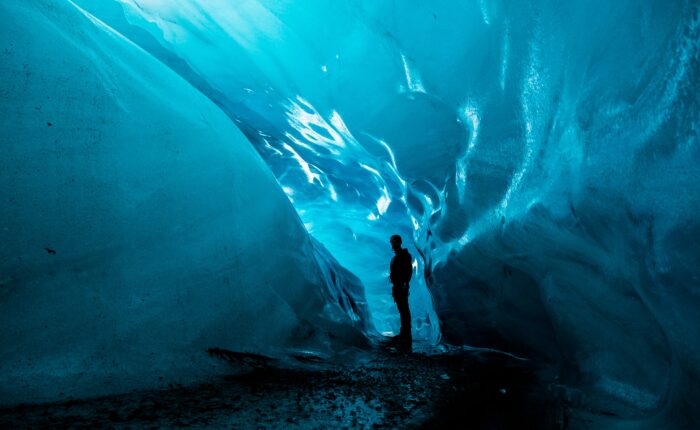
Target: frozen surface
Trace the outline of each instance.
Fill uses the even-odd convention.
[[[394,59],[391,50],[376,52],[382,62],[375,70],[357,70],[367,44],[380,43],[362,21],[354,22],[363,9],[337,2],[338,11],[325,11],[324,2],[308,2],[301,9],[280,3],[243,2],[232,5],[226,2],[120,2],[123,6],[110,2],[86,0],[79,3],[178,72],[217,104],[236,122],[268,164],[297,210],[307,229],[346,268],[356,275],[364,285],[373,323],[379,333],[398,333],[399,319],[388,279],[388,266],[392,255],[388,237],[397,232],[402,235],[413,256],[416,273],[424,273],[425,266],[419,250],[411,242],[413,224],[406,203],[409,198],[408,184],[398,171],[391,147],[370,133],[385,130],[383,114],[376,110],[398,96],[400,82],[387,74]],[[414,276],[410,296],[415,340],[436,343],[440,336],[439,324],[423,276]],[[426,133],[418,132],[417,144],[455,132],[465,134],[453,117],[441,118],[442,127],[430,128],[430,118],[415,117],[414,132],[423,127]],[[346,122],[345,112],[362,117],[365,109],[371,110],[356,133]],[[375,84],[377,78],[387,84],[375,99],[363,86]],[[302,9],[319,16],[318,28],[308,27],[308,17]],[[400,111],[392,115],[395,126],[401,127],[407,112]],[[345,29],[357,26],[359,40],[345,37]],[[339,87],[338,77],[352,80],[347,88]],[[412,151],[398,154],[404,160],[412,160]],[[348,12],[349,16],[332,18],[328,14]],[[439,164],[439,150],[436,156],[422,157]],[[400,78],[404,81],[404,69],[399,56]],[[336,109],[334,98],[345,106],[345,110]],[[424,100],[411,113],[421,113]]]
[[[129,389],[185,382],[220,371],[205,352],[212,347],[274,354],[291,347],[326,355],[362,341],[369,321],[361,285],[353,275],[344,272],[319,244],[312,243],[296,213],[260,156],[224,114],[176,73],[70,2],[5,0],[0,6],[1,87],[0,165],[0,404],[120,392]],[[334,290],[341,285],[349,295]],[[333,282],[325,282],[333,271]]]
[[[373,323],[380,332],[395,331],[399,324],[386,281],[390,234],[401,233],[417,261],[410,300],[417,336],[425,340],[499,348],[560,364],[559,385],[553,388],[582,408],[615,414],[618,428],[685,428],[698,426],[700,371],[700,277],[700,255],[699,72],[700,11],[695,1],[537,1],[529,2],[480,0],[445,2],[308,1],[78,0],[79,4],[163,63],[157,69],[177,73],[233,120],[258,151],[295,207],[307,231],[330,252],[316,252],[317,261],[331,255],[364,284]],[[180,117],[192,120],[194,94],[182,105],[170,100],[162,108],[186,110]],[[197,179],[210,168],[204,160],[186,165]],[[321,288],[350,310],[353,289],[340,296]],[[232,133],[211,122],[207,132],[228,136]],[[332,271],[321,269],[321,277],[333,280]],[[217,228],[194,223],[211,235]],[[127,81],[144,91],[137,77]]]

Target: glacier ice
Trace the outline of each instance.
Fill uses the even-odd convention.
[[[220,371],[205,352],[212,347],[276,354],[280,348],[300,348],[324,354],[363,342],[368,320],[362,285],[307,235],[297,215],[260,156],[220,110],[170,69],[71,2],[35,1],[7,1],[0,4],[2,53],[1,156],[0,263],[0,404],[102,394],[188,381]],[[333,283],[325,281],[333,271]]]
[[[424,341],[495,347],[559,364],[557,389],[580,401],[584,408],[612,413],[633,428],[686,427],[697,425],[700,370],[698,275],[700,232],[696,214],[700,207],[698,149],[700,6],[693,0],[634,2],[575,2],[483,0],[445,2],[303,1],[250,1],[73,0],[145,52],[137,57],[168,76],[177,74],[212,102],[205,111],[221,119],[207,129],[238,136],[214,105],[237,125],[270,169],[313,239],[303,259],[318,268],[319,301],[346,310],[322,313],[324,321],[347,317],[358,330],[367,332],[367,314],[379,332],[395,331],[399,324],[386,281],[390,234],[412,237],[416,273],[411,296],[415,330]],[[160,109],[181,110],[176,117],[191,119],[192,103],[171,103]],[[117,79],[102,67],[98,81],[108,90],[139,79],[110,86]],[[298,239],[306,237],[292,214],[280,215],[278,222],[294,226]],[[47,18],[39,28],[63,28]],[[5,196],[20,182],[16,179],[2,191]],[[73,42],[84,51],[84,39]]]
[[[371,136],[372,123],[359,135],[349,129],[340,110],[329,107],[321,111],[307,97],[315,96],[316,79],[330,74],[343,60],[338,53],[329,54],[337,64],[317,65],[304,38],[272,9],[281,5],[246,2],[233,7],[225,2],[190,3],[122,2],[123,10],[111,2],[84,0],[79,3],[178,72],[223,109],[236,123],[260,152],[297,209],[309,232],[363,283],[374,326],[381,333],[398,332],[399,321],[388,283],[388,262],[393,256],[387,239],[397,232],[408,238],[412,236],[415,223],[406,214],[409,197],[404,178],[399,174],[396,162],[411,162],[410,152],[398,152],[381,140]],[[440,339],[439,324],[433,308],[431,296],[422,277],[414,277],[410,300],[416,338],[431,344]],[[451,117],[445,127],[450,132],[464,133]],[[414,262],[417,273],[425,272],[423,259],[417,257]],[[415,103],[415,112],[434,101],[421,101]],[[441,137],[430,131],[422,134],[422,140]],[[398,124],[402,117],[400,110],[394,117]],[[390,84],[389,93],[395,93],[396,88]],[[411,249],[413,255],[420,256],[419,250]]]

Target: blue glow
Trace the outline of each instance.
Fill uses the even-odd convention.
[[[101,311],[126,325],[113,333],[140,342],[119,313],[138,305],[143,290],[159,299],[136,319],[158,336],[157,309],[182,308],[161,290],[172,285],[177,297],[192,298],[200,325],[184,337],[198,347],[199,337],[260,349],[260,343],[337,352],[363,335],[397,332],[399,323],[388,280],[389,235],[400,233],[415,260],[410,300],[416,343],[433,346],[442,340],[467,347],[504,348],[515,354],[562,364],[561,389],[585,392],[585,409],[608,411],[633,423],[644,419],[652,429],[676,410],[699,410],[700,244],[700,118],[700,7],[696,1],[538,1],[480,0],[429,2],[222,0],[89,0],[24,2],[8,0],[0,6],[7,59],[0,68],[4,84],[2,135],[8,140],[1,186],[8,199],[1,212],[4,250],[0,286],[30,285],[47,292],[59,280],[70,289],[128,285],[123,296],[108,288],[94,297]],[[46,236],[63,245],[76,269],[51,277],[53,267],[32,252]],[[257,333],[245,321],[268,311],[273,334]],[[225,320],[221,300],[236,301],[235,322]],[[239,259],[265,273],[238,267],[234,275],[223,274]],[[12,326],[16,308],[0,302],[8,311],[1,322]],[[66,346],[65,371],[79,367]],[[189,348],[165,336],[169,352]],[[49,300],[36,311],[51,321]],[[91,184],[77,190],[66,177]],[[100,346],[75,342],[84,353]],[[156,238],[169,244],[160,258]],[[196,250],[180,251],[188,243],[198,243]],[[231,340],[222,333],[244,332]],[[258,295],[251,306],[239,304]]]

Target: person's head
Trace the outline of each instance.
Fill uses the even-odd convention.
[[[391,246],[394,251],[396,252],[400,250],[401,250],[402,238],[397,234],[391,236],[390,241]]]

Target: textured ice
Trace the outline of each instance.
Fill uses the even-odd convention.
[[[360,42],[342,37],[341,27],[355,26],[347,18],[321,23],[321,29],[308,28],[299,10],[278,3],[242,2],[233,6],[225,2],[120,2],[123,8],[112,2],[84,0],[79,3],[178,72],[218,105],[232,118],[263,156],[297,210],[309,232],[324,245],[339,262],[358,277],[365,287],[367,303],[377,330],[384,333],[398,332],[399,320],[388,282],[388,263],[393,255],[387,239],[393,234],[400,233],[415,258],[422,254],[410,241],[415,227],[406,209],[410,197],[405,178],[398,172],[397,163],[411,164],[428,166],[429,161],[436,166],[453,154],[457,144],[448,144],[431,154],[414,155],[418,145],[464,131],[452,116],[423,115],[433,102],[428,98],[419,100],[406,110],[400,103],[411,94],[399,94],[419,87],[420,80],[408,58],[398,58],[402,80],[409,76],[410,88],[400,89],[395,77],[386,75],[394,62],[391,51],[377,53],[383,63],[366,78],[356,64],[366,43],[377,42],[360,21]],[[439,324],[423,277],[417,275],[412,282],[410,301],[413,316],[414,338],[434,344],[440,337]],[[391,147],[371,133],[387,131],[386,122],[391,120],[401,134],[407,114],[412,116],[416,143]],[[337,95],[338,102],[358,104],[343,111],[362,118],[365,107],[374,110],[363,121],[360,133],[355,133],[347,126],[345,113],[332,105]],[[344,79],[363,83],[356,88],[368,96],[365,100],[354,100],[355,90],[337,89],[338,72],[342,66]],[[373,84],[377,77],[384,81],[378,104],[361,86]],[[338,3],[342,13],[354,18],[363,11],[350,4]],[[329,13],[322,3],[312,2],[304,6],[326,18]],[[317,31],[328,32],[327,37],[346,46],[325,45]],[[424,259],[417,257],[413,263],[418,274],[425,272]]]
[[[697,427],[700,374],[700,289],[699,157],[698,143],[700,10],[695,1],[616,1],[530,2],[477,0],[448,2],[304,1],[78,0],[80,5],[139,46],[190,83],[234,121],[266,162],[311,235],[329,250],[316,253],[316,261],[331,255],[365,285],[368,308],[379,331],[395,331],[399,325],[386,281],[390,234],[402,233],[416,262],[410,301],[418,339],[503,349],[560,364],[557,391],[585,408],[615,414],[632,428]],[[349,310],[355,289],[347,287],[348,294],[327,293]],[[168,102],[166,106],[187,111],[177,118],[189,117],[193,104]]]
[[[212,347],[274,354],[286,348],[299,348],[324,354],[362,341],[369,322],[361,283],[342,269],[320,244],[311,241],[294,210],[260,156],[224,114],[182,78],[129,41],[71,3],[48,1],[4,1],[0,6],[1,78],[2,82],[0,188],[0,328],[0,404],[102,394],[188,381],[220,371],[205,352]]]

